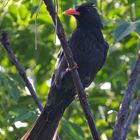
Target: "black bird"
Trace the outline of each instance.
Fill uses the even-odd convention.
[[[77,23],[77,27],[76,28],[72,33],[68,41],[68,44],[72,51],[74,59],[76,62],[78,67],[78,71],[84,88],[89,86],[93,80],[98,71],[102,68],[103,64],[104,64],[108,49],[108,45],[106,41],[104,39],[101,31],[103,27],[102,23],[98,14],[95,6],[94,3],[90,2],[75,7],[75,9],[70,9],[65,11],[64,14],[66,14],[71,15],[75,17]],[[76,95],[76,92],[68,66],[64,56],[63,50],[61,49],[58,56],[56,65],[53,76],[52,77],[51,87],[49,93],[47,103],[43,111],[30,132],[23,138],[28,137],[28,138],[26,139],[33,140],[51,140],[52,138],[52,131],[54,132],[64,112],[68,105],[72,102]],[[29,137],[28,136],[30,133]]]

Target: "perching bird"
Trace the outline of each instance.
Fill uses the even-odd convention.
[[[106,41],[104,40],[103,35],[101,31],[103,28],[103,26],[94,4],[94,3],[90,2],[88,3],[82,4],[78,6],[77,5],[75,9],[70,9],[65,11],[64,14],[72,15],[76,20],[77,24],[76,28],[72,33],[68,41],[68,44],[71,49],[75,61],[76,61],[78,69],[79,74],[84,88],[89,86],[95,77],[97,73],[102,67],[105,61],[108,49],[108,45]],[[33,127],[30,131],[26,136],[28,140],[51,140],[53,136],[52,132],[55,132],[57,126],[65,110],[68,106],[74,99],[76,95],[76,91],[73,83],[71,74],[69,69],[62,49],[61,49],[57,59],[57,61],[53,76],[52,77],[51,87],[49,93],[47,102],[45,107],[40,116],[35,123]]]

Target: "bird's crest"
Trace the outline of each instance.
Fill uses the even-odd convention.
[[[91,6],[95,7],[96,6],[94,2],[89,2],[85,4],[89,5],[87,6]]]
[[[81,4],[77,6],[76,5],[76,9],[82,8],[85,7],[90,7],[91,6],[96,7],[95,3],[93,2],[86,2],[88,3]]]

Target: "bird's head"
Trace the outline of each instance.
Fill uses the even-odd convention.
[[[64,10],[64,14],[71,15],[75,17],[77,22],[77,26],[79,27],[88,28],[92,29],[90,28],[98,28],[102,29],[103,27],[102,23],[98,14],[97,10],[95,6],[95,3],[91,2],[87,2],[89,3],[86,3],[76,6],[75,9],[69,9],[65,11]]]

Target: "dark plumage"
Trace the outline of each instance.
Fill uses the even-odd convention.
[[[93,5],[93,3],[88,3],[77,6],[76,6],[75,10],[70,9],[70,10],[65,11],[65,14],[69,14],[74,16],[78,25],[71,35],[68,42],[69,46],[72,50],[73,56],[78,66],[78,71],[82,82],[84,87],[88,87],[90,85],[94,78],[96,74],[102,67],[105,61],[108,49],[108,45],[106,41],[104,39],[101,30],[103,27],[102,23],[96,9]],[[75,97],[76,93],[72,80],[72,78],[70,72],[66,70],[68,68],[63,52],[62,48],[59,53],[56,66],[52,79],[51,86],[48,98],[47,103],[44,110],[32,130],[29,138],[32,140],[35,139],[41,140],[45,140],[45,136],[47,136],[46,140],[50,140],[52,136],[49,136],[49,134],[53,129],[53,127],[58,125],[58,123],[62,116],[64,111],[68,105],[72,102]]]

